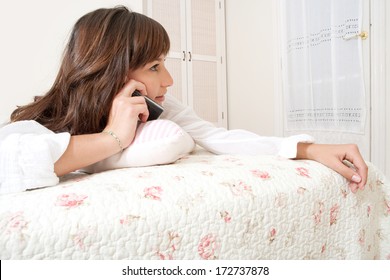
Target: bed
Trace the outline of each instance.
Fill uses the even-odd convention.
[[[354,194],[349,190],[347,181],[335,172],[316,162],[305,160],[294,161],[274,156],[240,156],[214,155],[197,147],[193,152],[172,164],[144,167],[124,168],[92,174],[74,173],[64,177],[57,186],[0,196],[0,259],[174,259],[181,260],[204,259],[251,259],[390,259],[390,182],[370,163],[367,188]]]

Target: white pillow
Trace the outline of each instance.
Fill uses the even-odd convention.
[[[156,165],[173,163],[180,158],[189,153],[194,149],[195,145],[194,141],[190,135],[174,122],[167,120],[154,120],[139,125],[137,129],[135,138],[130,146],[121,153],[116,154],[104,160],[89,166],[83,169],[85,171],[91,173],[120,168],[131,167],[136,167]]]

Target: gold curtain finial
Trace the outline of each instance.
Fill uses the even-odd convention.
[[[367,31],[363,31],[358,34],[351,35],[345,36],[343,38],[344,40],[348,40],[360,37],[362,40],[366,40],[368,37],[368,33]]]
[[[368,32],[364,31],[363,31],[359,34],[358,35],[362,40],[366,40],[368,37]]]

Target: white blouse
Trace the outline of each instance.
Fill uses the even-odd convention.
[[[312,143],[314,140],[311,136],[304,134],[296,135],[284,138],[280,137],[263,137],[249,131],[237,129],[233,130],[228,130],[224,128],[217,128],[211,123],[204,120],[197,116],[195,112],[189,107],[183,105],[171,95],[167,94],[164,104],[164,111],[160,118],[171,120],[177,124],[190,134],[196,143],[207,150],[216,154],[230,154],[253,155],[278,155],[287,158],[295,158],[297,151],[297,143],[302,142]]]
[[[0,129],[0,194],[23,191],[29,189],[57,185],[59,180],[54,171],[54,164],[66,150],[70,140],[70,133],[55,133],[34,121],[21,121],[6,125]],[[285,138],[273,137],[262,137],[251,132],[243,130],[228,130],[224,128],[217,128],[212,124],[198,117],[192,109],[183,105],[168,93],[164,105],[164,112],[160,119],[167,119],[176,123],[192,137],[197,144],[209,151],[218,154],[268,155],[278,155],[288,158],[292,158],[296,156],[298,142],[314,142],[313,137],[306,135],[298,135]]]
[[[69,143],[70,137],[70,133],[60,133],[56,134],[38,123],[34,121],[20,121],[5,126],[0,129],[0,194],[10,193],[23,191],[27,189],[56,185],[59,181],[59,179],[54,172],[54,164],[61,156],[65,151]]]

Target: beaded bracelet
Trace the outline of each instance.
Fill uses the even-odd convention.
[[[121,150],[122,153],[124,149],[120,140],[114,132],[110,131],[102,131],[102,133],[105,133],[111,135],[117,142]]]

